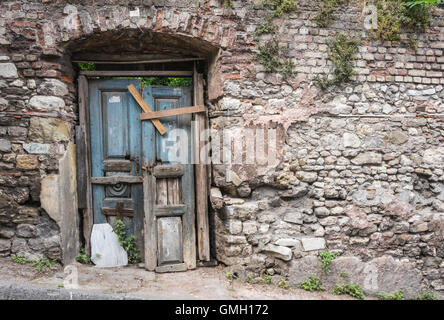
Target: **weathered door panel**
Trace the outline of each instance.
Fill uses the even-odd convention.
[[[150,270],[155,270],[159,272],[178,271],[195,268],[196,260],[194,218],[194,174],[191,162],[191,114],[161,118],[161,121],[167,131],[163,136],[155,132],[155,149],[149,148],[151,152],[155,151],[155,158],[153,162],[147,165],[151,168],[147,174],[147,179],[151,180],[146,185],[146,196],[151,199],[152,204],[147,206],[147,233],[151,242],[146,242],[147,250],[146,268]],[[147,87],[144,91],[145,100],[157,111],[183,107],[191,104],[191,88]]]
[[[143,201],[142,174],[140,165],[141,161],[141,147],[142,141],[141,130],[141,124],[138,118],[140,109],[128,93],[127,86],[131,83],[140,89],[139,80],[111,79],[109,80],[91,80],[89,88],[90,102],[91,159],[92,170],[94,218],[94,223],[109,223],[113,226],[118,215],[122,213],[124,222],[127,227],[127,232],[136,236],[138,247],[143,249]],[[140,182],[131,181],[128,177],[140,177]],[[112,177],[117,177],[112,183],[105,179]],[[126,177],[124,181],[120,177]],[[116,209],[121,208],[119,213]]]

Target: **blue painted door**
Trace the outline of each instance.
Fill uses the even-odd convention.
[[[191,162],[191,114],[159,119],[168,132],[161,136],[151,121],[141,121],[139,115],[143,111],[126,88],[132,83],[141,94],[152,110],[163,110],[191,105],[192,97],[191,88],[159,87],[155,86],[142,88],[139,79],[108,79],[106,80],[89,80],[90,108],[91,156],[94,223],[109,223],[113,226],[117,218],[122,219],[127,227],[127,234],[135,235],[137,245],[148,269],[161,271],[179,271],[195,267],[194,200],[194,174]]]
[[[143,150],[145,159],[150,159],[145,179],[146,185],[146,232],[145,264],[147,269],[159,272],[182,271],[195,268],[196,262],[194,173],[191,161],[191,126],[192,114],[166,117],[160,119],[166,130],[165,135],[160,135],[150,121],[143,121]],[[178,108],[192,105],[191,88],[182,88],[160,87],[153,86],[144,88],[144,97],[150,107],[156,111]],[[150,157],[155,153],[155,158]]]

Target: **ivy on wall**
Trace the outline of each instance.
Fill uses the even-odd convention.
[[[322,2],[322,3],[318,14],[314,17],[313,21],[320,27],[325,28],[331,24],[332,20],[332,16],[337,7],[344,3],[344,0],[326,0]]]
[[[284,80],[289,79],[287,78],[295,74],[294,69],[295,66],[291,59],[284,60],[279,57],[282,53],[277,42],[275,40],[271,40],[262,45],[258,45],[259,53],[255,56],[255,60],[261,63],[265,68],[266,72],[272,73],[279,72],[282,76]]]
[[[229,8],[233,9],[234,7],[233,2],[232,4],[232,0],[220,0],[222,1],[225,8]]]
[[[328,60],[332,61],[334,69],[332,70],[333,78],[329,79],[328,75],[318,76],[314,79],[317,86],[323,90],[332,85],[339,85],[350,81],[355,74],[353,63],[354,57],[353,57],[357,50],[359,44],[359,40],[348,36],[344,34],[337,34],[335,38],[328,43]]]
[[[270,6],[275,8],[273,13],[273,17],[280,17],[284,16],[284,15],[292,12],[297,6],[297,2],[294,0],[263,0],[264,5]]]
[[[435,6],[443,0],[427,0],[417,1],[395,0],[378,0],[374,3],[376,4],[378,21],[377,25],[377,29],[370,30],[369,34],[372,39],[378,39],[386,41],[391,41],[395,43],[401,42],[401,32],[407,32],[408,40],[408,45],[411,47],[416,47],[416,40],[418,35],[425,32],[430,23],[431,17],[431,13]]]
[[[286,80],[295,74],[294,68],[295,66],[291,59],[286,59],[280,58],[286,54],[286,50],[279,47],[279,43],[276,34],[278,27],[273,24],[273,19],[276,18],[282,17],[292,12],[297,6],[297,2],[294,0],[262,0],[264,6],[272,8],[273,10],[266,18],[265,22],[257,27],[255,31],[256,37],[266,34],[272,34],[274,35],[273,39],[257,46],[259,51],[254,58],[255,60],[259,62],[265,67],[265,71],[271,73],[280,73],[285,81]]]

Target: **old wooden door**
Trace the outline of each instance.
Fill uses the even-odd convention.
[[[150,121],[140,121],[139,116],[143,111],[129,92],[127,87],[132,84],[141,93],[140,81],[136,79],[109,79],[107,80],[92,80],[89,85],[90,105],[91,157],[93,195],[94,223],[109,223],[114,226],[116,218],[123,219],[127,228],[127,232],[136,236],[137,245],[148,269],[160,272],[171,271],[181,271],[195,267],[196,254],[195,243],[194,173],[191,161],[191,115],[182,115],[160,119],[167,132],[162,136]],[[190,88],[153,87],[143,88],[143,98],[154,111],[191,106],[192,97]]]

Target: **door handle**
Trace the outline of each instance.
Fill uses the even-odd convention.
[[[141,168],[143,169],[141,170],[147,171],[151,176],[153,172],[153,170],[155,165],[152,163],[148,164],[142,164]]]

